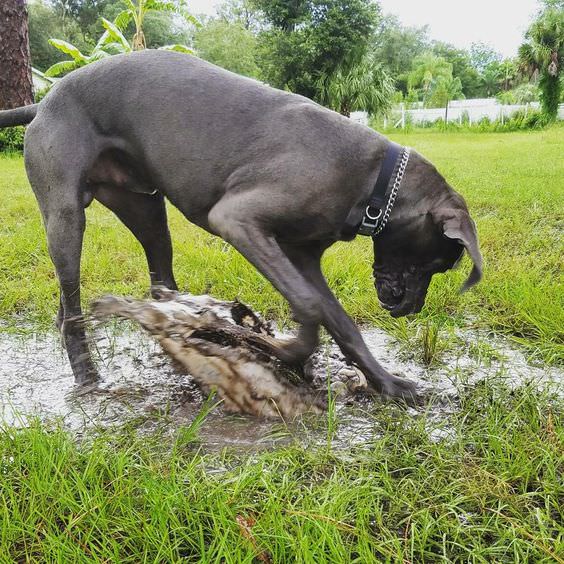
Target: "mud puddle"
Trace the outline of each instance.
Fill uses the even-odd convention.
[[[58,420],[75,433],[100,429],[118,430],[125,425],[134,425],[142,430],[163,428],[173,434],[181,425],[188,425],[200,412],[204,398],[189,376],[177,373],[168,359],[150,337],[133,330],[118,333],[108,327],[97,330],[93,352],[103,379],[97,388],[85,391],[76,388],[65,353],[57,334],[17,336],[0,332],[0,420],[11,425],[26,425],[30,416],[46,421]],[[495,380],[515,387],[529,381],[539,388],[547,387],[562,392],[564,370],[531,366],[520,352],[501,341],[475,333],[459,334],[461,342],[475,343],[488,342],[488,348],[496,351],[494,358],[477,354],[474,346],[460,347],[457,353],[444,356],[438,367],[428,368],[416,360],[411,352],[400,346],[386,333],[376,328],[362,332],[373,355],[390,371],[403,374],[416,381],[420,390],[434,397],[425,409],[431,435],[439,440],[445,435],[445,419],[456,406],[457,393],[461,386],[471,386],[482,380]],[[325,416],[308,417],[290,422],[270,421],[249,417],[225,415],[217,407],[209,415],[200,430],[199,436],[204,446],[211,450],[234,447],[252,450],[296,441],[323,442],[327,435],[327,420]],[[337,448],[369,443],[378,436],[379,430],[370,414],[379,406],[370,401],[353,402],[350,398],[336,401],[336,428],[331,444]],[[335,345],[327,344],[319,351],[314,370],[317,385],[326,385],[338,394],[340,371],[349,370]],[[410,408],[409,412],[416,416],[421,412]]]

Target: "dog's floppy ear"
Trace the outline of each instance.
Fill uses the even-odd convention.
[[[482,256],[479,250],[477,232],[474,222],[465,208],[457,207],[439,209],[433,213],[434,220],[441,228],[445,237],[455,240],[464,246],[474,264],[471,273],[461,288],[460,292],[464,292],[479,282],[482,277]]]

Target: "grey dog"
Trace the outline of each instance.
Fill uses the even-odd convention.
[[[263,274],[288,301],[300,327],[297,337],[284,343],[279,352],[284,362],[305,362],[317,345],[320,324],[328,330],[349,360],[359,367],[376,390],[386,396],[408,399],[415,395],[413,383],[390,374],[372,357],[358,329],[328,287],[319,266],[324,251],[336,241],[351,238],[344,226],[361,221],[389,144],[386,137],[297,95],[283,92],[228,72],[189,55],[160,51],[147,51],[112,57],[73,72],[58,82],[41,104],[0,112],[0,127],[30,123],[25,136],[25,166],[45,223],[49,252],[57,272],[61,294],[57,323],[62,332],[76,381],[83,384],[98,379],[85,337],[80,304],[80,263],[86,208],[94,198],[113,211],[138,239],[146,253],[152,284],[176,289],[172,268],[172,251],[165,208],[165,197],[190,221],[233,245]],[[452,268],[466,249],[475,264],[464,288],[474,285],[481,278],[481,260],[476,231],[464,201],[428,161],[413,151],[386,229],[374,239],[376,289],[381,303],[395,317],[421,311],[432,275]]]

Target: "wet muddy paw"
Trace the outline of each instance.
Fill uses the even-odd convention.
[[[390,375],[383,383],[381,392],[384,397],[391,399],[400,401],[405,403],[409,406],[416,406],[421,405],[422,400],[418,393],[417,388],[414,383],[406,379]]]
[[[92,363],[85,363],[80,366],[73,367],[73,371],[75,375],[75,382],[77,386],[80,386],[81,390],[87,391],[94,387],[96,387],[101,380],[100,374]]]

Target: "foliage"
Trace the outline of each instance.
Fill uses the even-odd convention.
[[[564,58],[564,9],[557,8],[551,1],[531,25],[526,33],[526,40],[519,49],[519,55],[522,65],[531,72],[538,72],[540,76],[539,84],[541,107],[548,118],[552,120],[556,119],[561,95]]]
[[[104,34],[103,19],[113,21],[126,7],[122,0],[67,0],[50,3],[43,0],[29,4],[30,44],[32,63],[35,67],[44,70],[65,59],[65,54],[49,44],[49,38],[57,38],[76,47],[82,53],[92,53],[96,46],[96,38]],[[189,28],[186,19],[179,17],[172,11],[150,11],[145,14],[143,26],[147,47],[157,48],[169,45],[185,44],[190,41]],[[133,36],[135,30],[133,21],[121,31],[125,36]]]
[[[460,79],[462,92],[466,98],[476,97],[480,95],[481,91],[481,86],[480,75],[478,71],[472,64],[471,57],[467,50],[457,48],[447,43],[435,41],[432,47],[432,53],[446,60],[452,65],[452,76]]]
[[[509,90],[516,83],[518,76],[518,65],[516,61],[510,58],[501,60],[495,60],[487,64],[481,75],[484,92],[488,97],[500,92]]]
[[[501,62],[501,55],[495,51],[492,47],[486,44],[481,42],[477,43],[473,43],[470,48],[470,57],[473,67],[477,69],[481,74],[485,71],[487,67],[493,63],[497,63]]]
[[[219,19],[231,23],[236,23],[255,34],[259,32],[264,26],[264,19],[263,15],[257,7],[255,0],[225,0],[217,9],[217,15]]]
[[[433,88],[439,78],[448,79],[452,79],[452,64],[447,61],[443,58],[428,52],[416,58],[413,63],[413,67],[408,77],[408,84],[409,90],[419,90],[424,106],[428,104],[430,100],[430,96]]]
[[[352,68],[338,69],[330,75],[322,76],[319,82],[319,99],[322,104],[348,117],[352,111],[365,111],[372,115],[385,113],[390,109],[394,93],[394,85],[392,80],[381,64],[377,63],[372,57],[367,57]]]
[[[25,130],[24,126],[16,126],[18,127],[0,128],[0,152],[9,152],[22,151],[23,147]]]
[[[63,21],[53,7],[42,0],[28,4],[29,37],[32,65],[40,70],[44,70],[64,59],[64,54],[52,47],[49,43],[50,38],[57,37],[75,45],[82,51],[91,49],[92,45],[87,41],[77,21],[69,19]]]
[[[239,22],[229,22],[223,19],[213,19],[204,23],[196,32],[194,38],[195,49],[200,57],[233,72],[247,76],[257,78],[260,72],[255,59],[256,53],[256,37]]]
[[[421,122],[416,125],[408,121],[404,130],[407,132],[430,131],[435,131],[447,133],[507,133],[519,131],[538,130],[546,128],[549,122],[544,115],[538,110],[528,108],[513,112],[510,116],[496,119],[492,121],[488,117],[484,117],[478,121],[470,122],[467,116],[463,116],[461,122],[454,121],[446,122],[444,118],[439,118],[434,121]],[[392,128],[387,128],[385,133],[392,134],[399,130]],[[374,126],[378,127],[380,130],[384,130],[380,122],[374,122]]]
[[[126,8],[117,14],[114,20],[115,25],[121,30],[126,29],[129,24],[133,22],[135,31],[131,43],[133,50],[141,50],[147,47],[144,29],[144,22],[147,15],[152,12],[166,12],[176,14],[181,16],[189,23],[197,25],[197,21],[188,11],[186,5],[186,0],[123,0],[126,6]]]
[[[53,64],[45,73],[48,76],[56,76],[67,73],[78,68],[115,54],[128,53],[145,47],[145,37],[142,26],[147,11],[167,10],[173,12],[177,5],[170,2],[161,2],[146,0],[139,0],[137,6],[132,1],[131,5],[139,7],[139,12],[132,13],[128,10],[124,10],[117,15],[113,23],[103,17],[101,22],[105,31],[100,38],[89,55],[85,55],[75,46],[65,41],[57,39],[50,39],[49,43],[72,58]],[[125,37],[121,31],[130,23],[132,18],[135,22],[135,31],[132,45]],[[183,44],[174,44],[160,47],[160,49],[169,50],[192,54],[192,50]]]
[[[412,68],[413,59],[421,55],[430,49],[430,40],[428,36],[428,26],[416,28],[403,26],[395,15],[386,15],[380,19],[375,31],[371,46],[371,51],[375,60],[381,63],[396,81],[396,86],[406,95],[408,91],[407,77]]]
[[[529,83],[524,83],[511,90],[499,92],[496,98],[503,104],[526,104],[539,100],[539,90],[536,85]]]
[[[71,59],[64,60],[54,64],[46,70],[45,76],[56,76],[64,74],[93,62],[100,60],[109,56],[115,52],[122,53],[131,51],[131,47],[126,39],[121,32],[115,25],[104,18],[103,23],[106,30],[99,40],[90,54],[86,55],[80,51],[77,47],[65,41],[58,39],[50,39],[49,43],[62,52],[71,57]]]
[[[339,69],[351,68],[360,62],[367,50],[369,41],[377,19],[377,9],[370,0],[328,0],[298,1],[290,3],[280,0],[256,0],[256,4],[263,12],[271,28],[260,32],[258,36],[259,43],[258,60],[265,81],[276,87],[290,90],[317,100],[319,96],[318,86],[320,77],[331,75]]]

